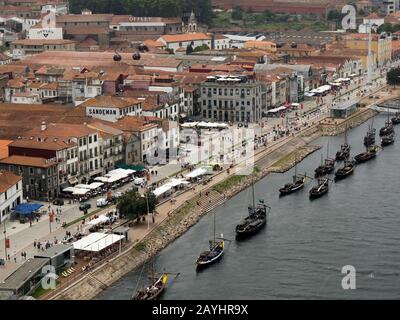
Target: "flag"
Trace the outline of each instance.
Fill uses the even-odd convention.
[[[10,249],[10,240],[11,239],[7,238],[5,240],[5,245],[7,249]]]
[[[51,224],[53,222],[54,218],[54,210],[52,210],[49,216]]]

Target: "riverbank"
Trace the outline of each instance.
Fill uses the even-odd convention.
[[[238,179],[222,193],[215,190],[215,186],[209,186],[210,194],[207,200],[211,200],[212,205],[199,205],[198,202],[206,203],[197,193],[172,213],[159,225],[149,234],[145,238],[123,254],[109,261],[105,264],[79,280],[59,295],[54,297],[56,299],[64,299],[83,300],[92,299],[102,291],[126,274],[144,263],[153,255],[164,248],[187,231],[195,224],[208,212],[245,189],[251,184],[251,178],[245,175],[243,179]],[[256,159],[255,180],[260,180],[272,171],[270,170],[271,164],[277,163],[281,157],[291,153],[300,148],[298,162],[319,148],[313,146],[305,147],[312,140],[320,136],[315,128],[310,128],[305,136],[293,137],[290,138],[274,150]],[[293,165],[290,161],[283,163],[280,170],[287,170]],[[241,176],[226,176],[221,183],[234,177],[239,177]]]
[[[152,256],[169,245],[173,241],[190,229],[194,225],[208,212],[250,186],[253,178],[246,176],[237,176],[227,175],[224,171],[224,176],[219,183],[208,188],[211,192],[210,196],[206,200],[210,201],[211,205],[207,205],[209,201],[204,201],[204,192],[202,199],[198,194],[194,194],[180,206],[170,213],[167,218],[163,221],[142,240],[124,253],[110,260],[105,264],[80,279],[55,297],[55,299],[64,299],[83,300],[92,299],[109,286],[131,271],[144,263]],[[255,157],[255,165],[254,178],[256,182],[272,172],[284,172],[290,169],[294,164],[295,152],[297,161],[301,161],[310,154],[318,150],[319,146],[308,145],[313,141],[321,136],[323,130],[317,125],[305,131],[298,136],[288,138],[272,150],[263,152]],[[223,188],[217,187],[224,183],[228,186]],[[364,118],[360,116],[360,123],[364,122]]]

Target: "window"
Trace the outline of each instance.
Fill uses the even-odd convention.
[[[93,143],[92,142],[92,136],[89,136],[89,144]]]
[[[97,140],[97,135],[94,135],[93,139],[95,143]]]

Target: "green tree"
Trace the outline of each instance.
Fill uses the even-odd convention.
[[[147,201],[148,199],[149,213],[154,212],[156,206],[158,202],[155,196],[152,192],[148,192],[143,198],[135,189],[126,193],[118,199],[117,208],[122,216],[129,218],[130,220],[134,220],[139,218],[147,214]]]
[[[387,76],[387,82],[389,85],[393,85],[395,86],[400,83],[400,67],[396,67],[398,68],[392,68],[392,69],[388,71]]]
[[[395,32],[394,30],[394,26],[392,24],[388,23],[386,23],[382,24],[382,25],[378,27],[377,31],[378,33],[385,32],[390,33]]]
[[[341,19],[342,15],[338,10],[334,9],[332,10],[330,10],[328,14],[327,19],[330,21],[337,21]]]
[[[240,6],[236,6],[233,8],[232,15],[231,14],[232,18],[232,19],[237,20],[242,20],[243,16],[243,10]]]
[[[207,50],[211,49],[207,46],[209,45],[204,44],[203,45],[195,47],[193,51],[194,52],[198,52],[206,50]]]

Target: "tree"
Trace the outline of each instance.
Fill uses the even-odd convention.
[[[147,214],[147,205],[146,196],[147,196],[149,208],[149,213],[153,212],[158,202],[155,196],[152,192],[148,192],[144,198],[135,189],[126,193],[118,199],[117,208],[122,216],[129,218],[130,220],[134,220],[139,218]]]
[[[242,20],[243,16],[243,11],[241,7],[240,6],[236,6],[233,8],[232,15],[231,14],[232,18],[232,19],[237,20]]]
[[[186,54],[189,55],[193,52],[193,48],[192,45],[189,44],[186,48]]]
[[[341,19],[342,15],[338,10],[334,9],[332,10],[330,10],[328,14],[327,19],[330,21],[339,21],[337,20]]]
[[[195,47],[193,51],[194,52],[198,52],[206,50],[207,50],[211,49],[207,46],[209,45],[204,44],[203,45]]]
[[[388,71],[387,76],[387,84],[396,86],[395,85],[400,83],[400,67],[396,67],[398,68],[392,68],[392,69]]]

